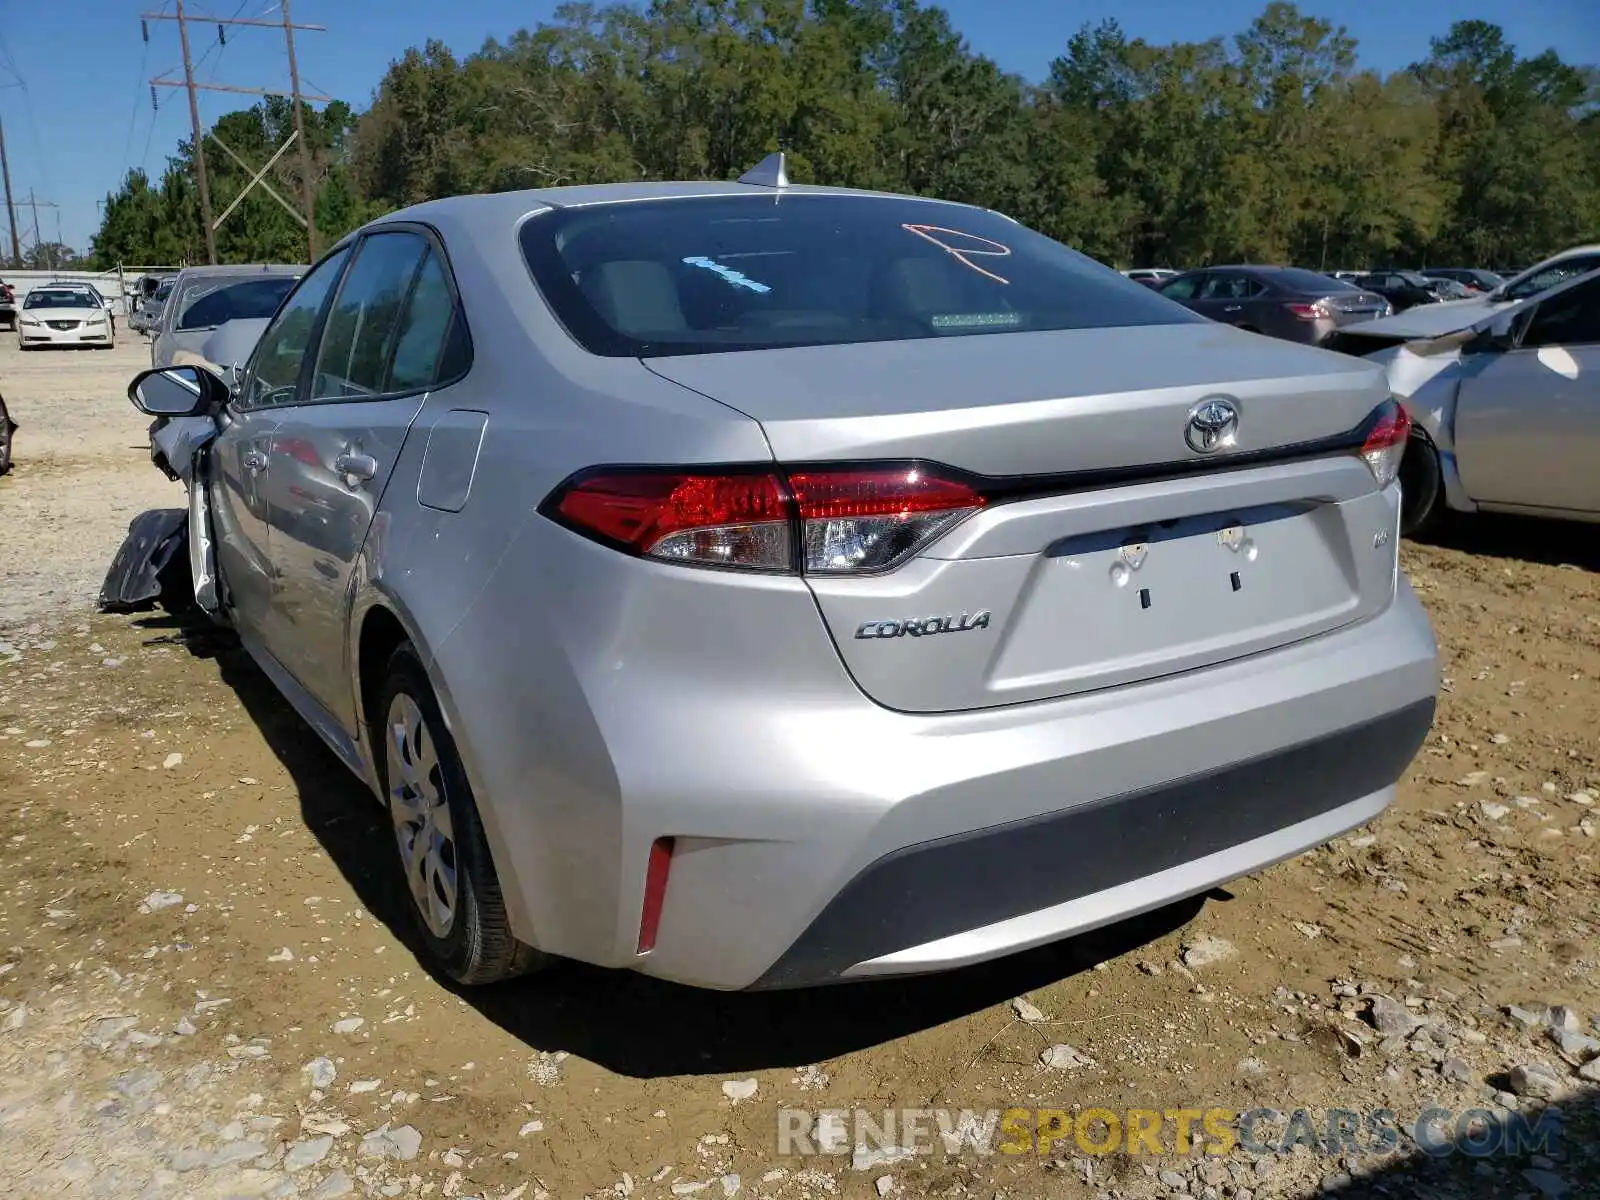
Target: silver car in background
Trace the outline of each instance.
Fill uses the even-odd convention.
[[[303,265],[221,266],[185,268],[174,278],[170,293],[150,329],[152,366],[161,367],[188,363],[206,366],[214,370],[231,365],[206,358],[204,352],[208,340],[222,326],[233,320],[264,320],[270,318],[307,268]]]
[[[263,334],[236,393],[197,367],[143,373],[129,393],[195,443],[196,416],[216,424],[196,477],[221,589],[215,608],[290,702],[385,805],[426,960],[458,981],[491,982],[560,955],[712,988],[780,987],[945,969],[999,957],[1169,903],[1322,843],[1380,814],[1431,725],[1437,652],[1427,619],[1397,566],[1398,466],[1408,424],[1376,365],[1219,326],[993,211],[925,199],[789,185],[770,161],[738,182],[621,184],[439,199],[387,216],[346,238],[309,272]]]
[[[1525,299],[1489,309],[1456,305],[1459,328],[1418,332],[1407,328],[1404,317],[1352,327],[1342,333],[1335,347],[1384,366],[1393,392],[1402,399],[1415,422],[1401,470],[1404,496],[1403,531],[1425,534],[1450,512],[1496,511],[1600,522],[1600,269],[1575,277],[1561,270],[1544,272],[1556,285]]]

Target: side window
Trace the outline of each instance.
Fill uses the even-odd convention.
[[[1261,286],[1245,276],[1235,273],[1220,273],[1209,276],[1202,288],[1199,298],[1213,300],[1228,300],[1248,298],[1261,290]]]
[[[1520,343],[1521,347],[1564,346],[1600,343],[1600,278],[1573,287],[1541,302],[1529,321]]]
[[[308,273],[297,288],[287,299],[258,344],[242,394],[241,406],[252,408],[293,404],[304,364],[320,313],[349,256],[347,247],[326,258]]]
[[[312,380],[310,400],[360,399],[384,392],[386,368],[407,293],[428,246],[423,237],[407,232],[369,234],[361,243],[355,259],[341,285],[326,322]]]
[[[1204,277],[1196,275],[1184,275],[1171,281],[1159,288],[1161,294],[1173,300],[1182,301],[1194,298],[1197,286],[1204,281]]]
[[[384,390],[388,392],[412,391],[429,387],[439,379],[457,373],[459,368],[443,370],[446,340],[450,333],[455,315],[454,298],[443,264],[436,253],[430,250],[418,274],[399,324],[391,366]]]

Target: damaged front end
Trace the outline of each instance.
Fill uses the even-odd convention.
[[[101,610],[115,612],[143,611],[157,604],[173,613],[197,607],[214,618],[219,612],[214,550],[205,480],[209,444],[218,431],[210,416],[159,417],[149,429],[152,464],[187,488],[187,507],[151,510],[136,516],[104,579],[99,598]]]

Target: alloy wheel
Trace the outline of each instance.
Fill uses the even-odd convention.
[[[436,938],[447,938],[455,922],[458,904],[458,857],[453,821],[434,739],[418,703],[403,691],[392,698],[387,719],[386,757],[389,806],[407,884],[425,926]]]

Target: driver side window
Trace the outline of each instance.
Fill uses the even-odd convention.
[[[1519,343],[1520,347],[1565,346],[1600,343],[1600,279],[1595,279],[1542,301],[1530,318]]]
[[[290,404],[295,401],[305,359],[318,325],[321,312],[349,256],[347,247],[328,257],[310,271],[287,299],[258,344],[239,402],[242,407],[252,409]]]

